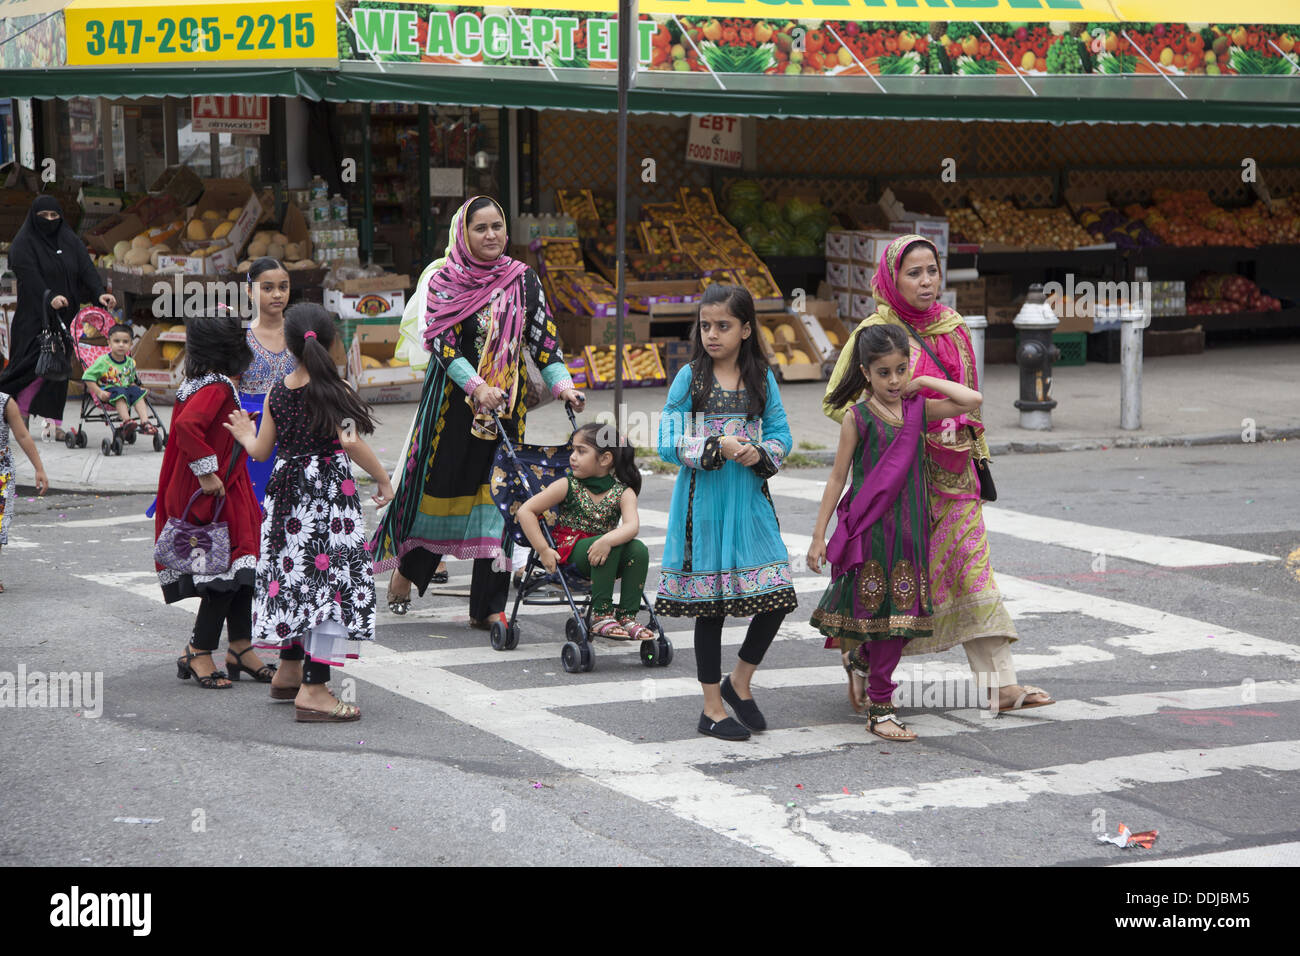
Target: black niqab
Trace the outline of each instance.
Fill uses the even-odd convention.
[[[29,210],[25,224],[19,231],[11,247],[10,260],[25,252],[35,259],[39,271],[52,295],[64,295],[70,303],[78,300],[76,279],[79,265],[79,254],[84,255],[84,247],[66,222],[60,204],[52,195],[40,195],[33,203]],[[37,214],[46,210],[58,212],[59,220],[50,221]]]

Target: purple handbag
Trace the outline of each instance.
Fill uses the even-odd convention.
[[[218,520],[225,501],[224,495],[217,505],[211,523],[195,524],[188,521],[189,510],[202,493],[201,488],[194,493],[181,517],[169,518],[155,544],[154,559],[162,567],[188,574],[203,575],[219,575],[229,570],[231,550],[228,524]]]
[[[231,559],[231,544],[228,524],[218,520],[226,499],[223,494],[217,505],[211,521],[206,524],[195,524],[188,521],[190,509],[203,492],[201,488],[194,492],[181,516],[169,518],[155,544],[154,559],[162,567],[184,573],[199,575],[220,575],[229,570]],[[223,482],[228,483],[242,452],[242,448],[237,443]]]

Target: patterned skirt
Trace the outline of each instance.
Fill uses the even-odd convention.
[[[837,646],[839,640],[861,641],[882,640],[900,637],[910,639],[928,637],[932,632],[929,598],[923,574],[918,575],[911,561],[899,561],[888,574],[880,561],[870,559],[856,573],[839,575],[833,579],[811,617],[812,625],[828,637],[827,647]]]
[[[994,636],[1017,640],[1016,630],[994,579],[980,501],[973,498],[956,499],[932,493],[930,502],[933,519],[930,536],[930,582],[933,607],[933,634],[908,642],[903,655],[938,653],[972,639]]]

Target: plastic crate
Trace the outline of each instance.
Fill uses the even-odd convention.
[[[1082,332],[1053,332],[1052,341],[1059,351],[1059,357],[1052,362],[1055,367],[1085,366],[1088,358],[1088,333]],[[1016,339],[1016,350],[1019,348],[1020,336],[1017,332]]]
[[[1053,364],[1060,367],[1085,366],[1087,359],[1087,333],[1083,332],[1053,333],[1053,344],[1059,349],[1060,355]]]

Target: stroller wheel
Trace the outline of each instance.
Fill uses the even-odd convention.
[[[122,438],[114,438],[112,442],[111,449],[113,454],[119,456],[122,454],[123,448]]]
[[[501,620],[497,619],[492,621],[489,635],[490,643],[493,649],[499,651],[507,649],[507,643],[508,635],[506,626]]]
[[[595,666],[595,656],[593,646],[589,643],[579,644],[581,656],[581,670],[584,672],[589,672],[593,670]]]
[[[153,437],[153,448],[155,452],[159,452],[163,451],[165,445],[165,441],[160,433],[156,433]]]
[[[108,456],[112,454],[112,447],[113,443],[107,438],[101,439],[101,451],[104,456]]]
[[[123,436],[127,445],[128,444],[133,445],[136,440],[136,434],[135,430],[130,430],[125,432]]]
[[[518,644],[519,633],[517,625],[512,622],[507,626],[506,633],[506,637],[504,647],[507,650],[512,650],[516,648]]]
[[[661,635],[655,642],[658,648],[658,658],[657,662],[660,667],[666,667],[672,662],[674,650],[673,646],[669,639]]]
[[[644,640],[640,642],[639,654],[642,662],[645,666],[650,667],[655,666],[657,662],[658,652],[655,640]]]
[[[571,641],[564,644],[561,651],[561,662],[564,669],[567,673],[578,673],[582,668],[582,662],[580,649],[578,644]]]
[[[582,644],[587,643],[587,629],[583,622],[573,618],[566,620],[565,629],[565,634],[567,639],[571,642]]]
[[[66,431],[64,442],[65,446],[70,449],[75,449],[79,443],[79,435],[74,429],[70,428]]]
[[[78,448],[83,448],[87,447],[88,439],[85,433],[84,429],[79,429],[76,433],[76,444]]]

